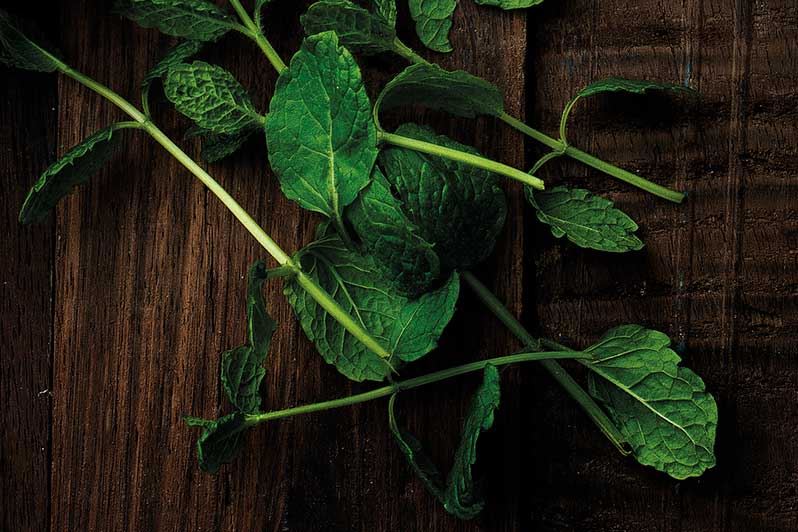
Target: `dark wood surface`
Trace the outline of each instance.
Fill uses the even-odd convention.
[[[660,97],[603,99],[579,106],[571,127],[573,143],[656,181],[690,191],[684,206],[670,205],[572,163],[554,163],[543,172],[548,181],[585,185],[615,200],[639,222],[647,245],[641,253],[619,256],[582,251],[554,240],[524,207],[518,186],[507,186],[512,213],[497,255],[479,273],[531,329],[581,348],[614,324],[637,322],[666,331],[719,402],[718,466],[699,479],[677,482],[619,456],[540,368],[529,366],[504,370],[502,406],[494,429],[480,441],[488,506],[481,519],[463,523],[446,514],[415,479],[389,437],[383,402],[272,423],[253,432],[240,459],[213,478],[198,471],[194,455],[195,432],[181,423],[182,414],[213,416],[225,409],[218,383],[219,353],[244,339],[244,276],[249,263],[262,255],[256,244],[221,205],[149,139],[130,134],[126,149],[42,225],[21,228],[15,218],[27,188],[56,156],[121,114],[69,79],[0,70],[0,213],[2,217],[0,307],[0,421],[3,433],[0,451],[0,528],[4,531],[256,531],[470,531],[475,530],[798,531],[798,142],[798,5],[792,0],[552,1],[526,12],[504,13],[462,1],[455,20],[453,55],[433,59],[483,76],[504,88],[509,110],[552,133],[568,95],[593,79],[614,75],[688,83],[702,93],[697,103]],[[60,1],[52,15],[33,5],[13,8],[48,29],[70,63],[133,99],[142,76],[172,41],[109,14],[102,0]],[[266,288],[270,311],[280,323],[269,362],[265,407],[278,408],[336,397],[368,387],[349,383],[316,355],[291,315],[277,283]],[[282,197],[265,161],[264,143],[257,138],[240,154],[209,169],[287,250],[310,240],[316,219]],[[400,414],[442,464],[448,465],[474,378],[402,396]],[[413,372],[518,349],[519,345],[466,292],[440,349]],[[538,146],[493,120],[465,121],[425,112],[418,118],[508,164],[527,168],[541,152]],[[252,44],[231,36],[205,56],[232,69],[264,110],[276,77]],[[300,7],[290,1],[270,6],[270,35],[285,58],[298,46]],[[186,128],[157,91],[159,123],[177,139]],[[380,57],[363,65],[374,88],[401,65]],[[402,34],[416,44],[405,20]]]

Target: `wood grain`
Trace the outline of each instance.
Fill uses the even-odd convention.
[[[451,517],[424,491],[389,438],[384,402],[277,422],[252,432],[243,455],[214,478],[197,470],[193,445],[197,433],[180,422],[183,414],[214,416],[227,411],[218,383],[219,353],[242,342],[245,333],[244,278],[248,265],[263,253],[220,203],[149,139],[134,133],[107,168],[61,205],[50,225],[19,229],[14,220],[26,188],[52,157],[122,115],[71,81],[4,71],[0,112],[0,165],[6,192],[0,199],[7,238],[3,242],[2,354],[0,380],[3,432],[0,474],[2,530],[149,530],[444,531],[576,530],[709,531],[798,529],[798,463],[793,428],[798,417],[798,226],[795,170],[798,166],[798,8],[789,0],[760,1],[685,0],[681,3],[568,0],[521,12],[501,12],[462,1],[455,17],[452,56],[427,55],[446,67],[467,69],[502,86],[509,110],[552,133],[568,96],[593,79],[614,75],[688,83],[702,93],[699,101],[664,98],[600,98],[576,108],[571,128],[572,143],[661,183],[690,191],[683,206],[671,206],[575,164],[558,161],[544,171],[547,181],[584,185],[615,200],[640,223],[647,248],[622,258],[581,251],[554,240],[525,208],[518,186],[506,186],[512,213],[495,257],[478,272],[531,328],[578,348],[615,324],[637,322],[669,332],[689,366],[701,374],[719,403],[718,466],[700,479],[677,483],[618,456],[577,408],[538,367],[504,370],[502,404],[495,428],[480,441],[488,506],[481,519],[463,523]],[[111,15],[101,0],[61,1],[61,49],[72,64],[134,100],[140,78],[173,41]],[[363,391],[323,363],[299,329],[276,282],[265,290],[270,311],[279,322],[266,379],[264,407],[281,408]],[[263,140],[255,138],[242,153],[208,169],[288,251],[311,240],[317,219],[283,197],[266,163]],[[404,423],[418,434],[441,465],[449,466],[474,378],[402,395],[397,406]],[[519,347],[464,289],[459,312],[437,352],[406,372],[407,376],[466,360],[511,352]],[[386,125],[418,120],[513,166],[527,167],[541,148],[492,119],[460,120],[420,109],[391,114]],[[231,35],[203,56],[232,70],[264,111],[277,78],[253,44]],[[270,36],[285,59],[299,46],[301,2],[269,5]],[[362,63],[372,94],[402,64],[382,56]],[[188,126],[154,90],[159,125],[176,140]],[[401,35],[418,48],[403,1],[399,3]]]

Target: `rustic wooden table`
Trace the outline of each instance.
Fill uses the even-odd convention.
[[[17,210],[35,177],[63,151],[121,114],[70,80],[2,69],[0,87],[1,270],[0,423],[2,427],[0,528],[4,531],[179,531],[210,530],[460,531],[483,530],[785,531],[798,529],[798,136],[798,6],[794,0],[550,1],[526,12],[504,13],[462,1],[454,23],[454,53],[436,60],[486,77],[504,89],[509,107],[546,131],[555,131],[559,112],[570,94],[591,80],[613,75],[687,83],[701,92],[701,102],[684,104],[661,97],[603,99],[578,109],[572,133],[574,144],[691,195],[683,207],[668,204],[573,164],[552,164],[544,177],[584,185],[615,200],[640,223],[647,248],[628,257],[585,252],[556,241],[532,219],[516,186],[508,187],[512,212],[500,249],[480,273],[535,330],[582,347],[613,325],[635,321],[668,332],[719,402],[718,465],[701,479],[677,482],[620,456],[540,368],[527,366],[504,371],[503,398],[495,429],[481,441],[488,507],[479,521],[459,522],[444,512],[415,479],[387,432],[385,404],[377,403],[284,421],[256,430],[241,458],[213,478],[196,467],[193,444],[197,433],[180,422],[183,414],[214,416],[222,406],[218,378],[219,353],[241,342],[244,332],[244,276],[250,261],[262,255],[256,244],[216,200],[150,140],[132,134],[126,150],[41,226],[19,227]],[[13,10],[44,25],[70,63],[134,99],[141,78],[172,41],[109,14],[101,0],[58,0],[50,12],[37,2]],[[268,369],[266,405],[275,408],[330,398],[366,387],[348,383],[314,353],[275,283],[267,288],[270,310],[280,323]],[[310,240],[316,219],[282,197],[266,164],[260,138],[232,160],[209,168],[288,250]],[[448,461],[474,380],[467,379],[416,393],[403,410],[410,426],[425,437],[435,458]],[[427,369],[513,350],[520,346],[467,294],[439,352],[419,365]],[[528,168],[540,149],[494,120],[463,121],[425,112],[419,119],[512,165]],[[264,108],[276,77],[252,45],[232,36],[206,56],[232,69]],[[296,2],[276,2],[269,31],[282,55],[289,56],[301,39]],[[167,131],[179,137],[186,124],[163,104],[158,112]],[[368,71],[395,72],[396,61],[370,60]]]

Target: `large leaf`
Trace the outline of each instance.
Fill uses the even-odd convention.
[[[267,313],[262,293],[262,286],[268,275],[263,262],[258,261],[250,269],[248,275],[247,302],[248,331],[249,343],[224,353],[222,357],[221,383],[229,400],[240,412],[253,413],[260,409],[261,399],[259,391],[261,382],[266,372],[263,363],[267,356],[271,338],[276,328],[276,323]]]
[[[477,444],[480,434],[493,426],[495,412],[499,405],[500,396],[499,374],[495,366],[487,365],[484,371],[482,383],[474,395],[464,424],[460,443],[456,452],[453,466],[444,485],[439,469],[425,453],[419,441],[410,433],[398,426],[394,411],[395,394],[392,398],[389,407],[389,420],[391,430],[400,448],[415,472],[430,492],[441,501],[448,512],[462,519],[471,519],[480,513],[484,505],[482,498],[472,476],[472,468],[477,460]]]
[[[311,35],[331,30],[336,32],[341,42],[346,48],[355,53],[370,55],[393,50],[395,46],[396,33],[393,24],[377,13],[373,13],[347,0],[322,0],[313,4],[300,19],[306,34]]]
[[[536,210],[538,219],[549,226],[553,235],[558,238],[565,236],[572,242],[581,247],[610,252],[623,252],[642,249],[643,243],[634,233],[638,228],[637,224],[627,215],[615,207],[611,201],[595,195],[584,189],[560,187],[544,191],[533,191],[530,187],[526,187],[526,197]]]
[[[110,158],[120,141],[119,131],[130,125],[126,123],[119,123],[99,131],[68,151],[62,158],[46,169],[31,189],[21,209],[19,221],[24,224],[39,222],[45,219],[49,212],[59,200],[68,195],[72,189],[85,182],[101,168]]]
[[[17,68],[42,72],[54,72],[64,65],[51,53],[35,42],[20,30],[20,25],[17,20],[0,8],[0,62],[12,67]]]
[[[256,111],[246,91],[232,75],[223,68],[200,61],[196,61],[190,64],[178,64],[170,69],[165,82],[165,92],[168,98],[180,112],[192,120],[202,129],[218,134],[227,135],[234,134],[262,122],[264,118]]]
[[[380,276],[372,258],[348,249],[338,236],[322,236],[319,240],[303,248],[297,255],[304,272],[326,290],[344,310],[357,319],[362,327],[391,354],[387,361],[375,354],[349,333],[293,280],[285,283],[285,294],[299,319],[303,329],[324,359],[352,380],[383,380],[395,368],[422,357],[436,347],[439,336],[453,315],[459,291],[459,279],[455,274],[439,289],[411,300],[392,290],[388,282]]]
[[[201,427],[203,431],[197,442],[197,456],[200,467],[203,471],[214,474],[220,469],[221,465],[231,462],[240,450],[244,431],[252,425],[242,412],[235,412],[215,420],[207,420],[189,417],[184,418],[185,422],[191,427]]]
[[[142,83],[142,91],[146,98],[149,88],[153,81],[164,77],[168,74],[169,70],[183,63],[188,59],[199,53],[205,44],[201,41],[186,40],[177,44],[168,51],[158,64],[147,73]]]
[[[376,129],[371,116],[371,106],[357,65],[350,53],[338,44],[338,38],[332,31],[306,38],[301,48],[294,56],[289,67],[280,76],[274,96],[271,101],[266,127],[266,136],[271,166],[279,177],[283,192],[304,207],[340,221],[343,208],[355,199],[359,191],[369,183],[371,171],[377,155]]]
[[[634,456],[642,464],[651,466],[678,479],[701,475],[705,470],[715,465],[714,446],[718,414],[715,400],[705,389],[703,381],[689,369],[679,366],[681,359],[670,347],[670,340],[665,334],[636,325],[624,325],[611,330],[596,344],[585,350],[594,356],[595,360],[583,363],[594,372],[589,377],[590,394],[602,402],[633,450]]]
[[[416,23],[416,32],[423,44],[434,51],[443,52],[451,52],[452,48],[449,38],[449,32],[451,28],[453,13],[457,5],[457,0],[408,0],[409,7],[411,16]]]
[[[156,28],[166,34],[198,41],[215,41],[235,26],[235,21],[227,12],[208,0],[119,0],[116,6],[116,11],[145,28]]]
[[[419,228],[404,214],[402,203],[392,195],[389,184],[379,169],[375,167],[372,181],[361,193],[345,212],[347,218],[361,242],[366,253],[375,258],[375,263],[386,280],[396,289],[411,296],[416,296],[428,289],[440,277],[440,261],[432,245],[421,236]]]
[[[541,4],[544,0],[474,0],[477,4],[481,5],[497,7],[507,10],[518,9],[522,9]]]
[[[434,109],[440,109],[455,115],[470,118],[480,115],[500,116],[504,110],[504,102],[502,94],[496,86],[480,78],[463,71],[447,71],[434,64],[416,64],[408,67],[386,84],[376,102],[375,113],[379,113],[383,109],[418,104]]]
[[[485,259],[491,253],[505,221],[507,209],[504,195],[498,184],[499,180],[490,172],[442,158],[403,148],[391,147],[381,152],[379,161],[386,177],[402,204],[404,213],[418,227],[423,238],[434,245],[444,270],[468,269]],[[478,154],[473,148],[456,142],[443,135],[437,135],[430,129],[413,124],[403,124],[396,132],[401,135],[470,153]]]

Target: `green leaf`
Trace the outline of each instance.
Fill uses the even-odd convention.
[[[192,120],[201,128],[214,133],[230,135],[252,127],[263,122],[264,118],[256,111],[246,91],[229,72],[220,67],[200,61],[196,61],[190,64],[179,64],[170,69],[165,82],[165,92],[168,98],[180,112]]]
[[[419,441],[408,432],[398,426],[394,412],[395,394],[391,399],[389,406],[389,421],[391,430],[400,448],[413,469],[430,492],[441,501],[448,512],[462,519],[470,519],[476,517],[483,509],[484,503],[472,475],[472,468],[477,460],[477,444],[480,434],[493,426],[495,412],[500,402],[499,373],[493,365],[486,365],[482,383],[474,395],[464,424],[460,443],[456,452],[453,466],[444,485],[438,469],[425,453]]]
[[[146,95],[152,82],[167,75],[169,70],[185,62],[186,60],[200,52],[204,45],[202,41],[187,40],[179,43],[170,49],[157,65],[150,70],[146,75],[142,83],[142,92]]]
[[[117,2],[116,12],[132,20],[141,26],[147,28],[156,28],[166,34],[198,41],[215,41],[235,26],[235,21],[227,12],[208,0],[122,0]]]
[[[541,4],[544,0],[475,0],[476,3],[480,5],[498,7],[506,10],[521,9],[527,8]]]
[[[207,420],[189,417],[183,419],[190,426],[203,428],[203,431],[197,442],[197,456],[200,467],[203,471],[213,474],[217,473],[222,464],[231,463],[241,448],[243,432],[251,426],[251,422],[248,422],[245,415],[239,412],[235,412],[215,420]]]
[[[373,180],[361,193],[345,212],[347,218],[361,242],[366,253],[373,257],[381,275],[390,283],[391,287],[404,294],[414,297],[428,290],[440,275],[440,261],[432,245],[421,236],[419,228],[404,214],[402,203],[391,194],[390,185],[380,170],[375,167],[373,173]]]
[[[496,86],[480,78],[463,71],[447,71],[434,64],[416,64],[408,67],[391,80],[382,90],[375,105],[375,115],[384,109],[417,104],[433,109],[442,110],[461,117],[472,118],[479,115],[500,116],[504,111],[504,98]]]
[[[390,26],[395,27],[397,15],[397,9],[395,0],[371,0],[374,7],[374,12],[383,18]]]
[[[635,457],[642,464],[651,466],[678,479],[698,476],[715,465],[714,446],[718,414],[715,400],[705,389],[703,381],[689,369],[679,366],[681,359],[670,347],[670,340],[665,334],[636,325],[625,325],[609,330],[600,342],[586,350],[594,356],[596,360],[584,364],[595,373],[589,376],[589,392],[606,406],[609,414],[631,446]]]
[[[259,391],[261,382],[266,372],[263,364],[267,355],[271,339],[277,324],[267,313],[261,287],[267,278],[267,272],[263,261],[257,261],[250,269],[248,274],[247,307],[249,344],[224,353],[222,357],[221,383],[229,400],[239,411],[246,413],[255,413],[260,409],[261,399]]]
[[[439,337],[453,315],[459,291],[459,279],[455,274],[439,289],[411,300],[392,290],[388,282],[377,274],[377,269],[373,258],[348,249],[337,235],[324,236],[301,250],[296,256],[304,272],[328,292],[343,309],[358,320],[364,329],[372,335],[391,355],[387,362],[372,352],[343,328],[337,321],[328,314],[293,280],[286,282],[285,293],[306,334],[315,344],[323,358],[352,380],[382,380],[401,364],[419,359],[435,348]]]
[[[74,188],[84,183],[107,162],[120,142],[118,131],[130,127],[130,123],[117,123],[94,134],[72,148],[58,161],[46,169],[29,192],[20,212],[19,220],[22,224],[26,224],[43,221],[54,206]]]
[[[271,166],[280,179],[282,189],[286,196],[306,208],[340,221],[343,208],[351,203],[369,182],[371,171],[378,153],[376,131],[371,115],[371,107],[358,66],[349,52],[338,44],[338,38],[334,32],[325,32],[307,38],[292,60],[289,68],[280,75],[266,124],[266,136]]]
[[[611,252],[623,252],[642,249],[643,243],[634,233],[638,228],[637,224],[627,215],[615,207],[612,201],[595,195],[583,189],[558,186],[546,191],[533,191],[530,186],[525,189],[527,199],[536,210],[538,219],[549,226],[553,235],[558,238],[565,236],[579,247]]]
[[[244,128],[237,132],[232,134],[224,135],[217,134],[200,128],[194,128],[185,134],[187,138],[194,137],[199,137],[202,141],[201,158],[208,163],[215,163],[231,155],[240,149],[260,128],[255,126]]]
[[[403,148],[391,147],[381,152],[379,161],[388,181],[402,204],[404,213],[418,227],[423,238],[434,245],[444,271],[456,269],[469,269],[490,255],[505,221],[507,210],[505,197],[498,185],[499,179],[490,172],[442,158]],[[436,135],[432,130],[413,124],[405,124],[397,129],[397,134],[473,154],[479,154],[473,148],[456,142],[443,135]]]
[[[0,9],[0,62],[12,67],[41,72],[54,72],[64,66],[54,55],[43,48],[20,30],[21,24],[4,10]]]
[[[434,51],[443,52],[452,52],[452,47],[448,37],[452,24],[452,17],[457,4],[457,0],[408,0],[409,7],[411,16],[416,23],[416,32],[423,44]]]
[[[396,33],[392,23],[388,22],[380,15],[369,11],[347,0],[322,0],[313,4],[301,18],[301,22],[306,34],[311,35],[331,30],[337,34],[341,43],[354,53],[370,55],[393,50],[395,46]]]

